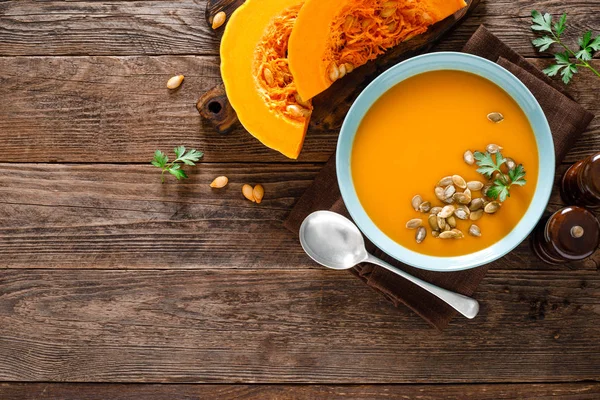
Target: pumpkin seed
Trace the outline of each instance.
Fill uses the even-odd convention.
[[[456,219],[454,216],[451,216],[446,219],[447,225],[448,225],[452,228],[456,228],[457,224]]]
[[[447,176],[443,178],[438,182],[438,186],[444,187],[444,188],[453,183],[452,176]]]
[[[476,198],[472,200],[470,205],[469,208],[472,211],[476,211],[481,209],[484,205],[484,200],[481,198]]]
[[[445,231],[441,233],[440,232],[439,238],[442,239],[454,239],[458,238],[458,234],[454,231]]]
[[[346,69],[345,64],[341,64],[339,67],[339,79],[343,78],[346,74]]]
[[[459,208],[454,211],[454,215],[458,218],[462,220],[466,220],[469,218],[470,212],[468,212],[463,208]]]
[[[454,228],[456,229],[452,229],[451,232],[454,232],[456,234],[456,238],[459,239],[465,238],[464,237],[464,236],[463,232],[458,229]]]
[[[480,209],[472,212],[471,213],[469,217],[470,220],[475,221],[480,220],[484,213],[484,210]]]
[[[505,159],[506,165],[509,171],[515,169],[517,165],[515,161],[511,158],[507,158]]]
[[[499,146],[496,144],[488,144],[486,147],[486,151],[491,154],[495,154],[504,149],[502,148],[504,147]]]
[[[385,8],[381,10],[380,16],[383,18],[387,18],[391,16],[396,12],[396,8],[393,8],[389,7],[391,8]]]
[[[444,231],[448,231],[452,230],[452,229],[449,224],[446,223],[446,226],[444,227]]]
[[[382,4],[382,7],[387,8],[397,8],[398,6],[398,2],[396,1],[387,1]]]
[[[332,82],[334,82],[340,78],[340,72],[338,66],[334,63],[332,63],[329,69],[329,77]]]
[[[454,185],[448,185],[444,190],[444,199],[448,199],[452,197],[456,191]]]
[[[452,205],[454,202],[453,197],[450,197],[446,199],[443,202],[446,204]]]
[[[501,113],[497,112],[493,112],[487,115],[488,120],[495,123],[499,123],[504,120],[504,116]]]
[[[302,106],[306,108],[309,108],[310,106],[310,101],[305,101],[303,100],[298,92],[294,92],[294,97],[297,103]]]
[[[443,207],[442,211],[437,215],[442,218],[446,218],[452,215],[452,214],[455,210],[455,207],[451,205],[446,205],[448,206]]]
[[[445,200],[445,192],[443,188],[439,186],[436,186],[434,190],[434,192],[437,198],[442,201]]]
[[[292,104],[291,104],[286,107],[286,110],[291,116],[299,118],[305,117],[309,114],[309,110],[303,108],[298,105]]]
[[[354,68],[354,65],[350,63],[344,63],[345,69],[346,69],[346,73],[348,74],[352,72]]]
[[[465,189],[467,186],[467,184],[464,178],[463,178],[459,175],[453,175],[452,178],[452,180],[455,186],[459,187],[457,188]]]
[[[438,217],[435,215],[430,215],[428,218],[428,222],[433,232],[439,229],[439,224],[438,226],[437,219]]]
[[[389,32],[394,32],[396,29],[398,25],[396,21],[393,21],[387,25],[387,28]]]
[[[473,152],[469,150],[468,150],[463,154],[463,158],[466,164],[467,163],[469,165],[473,165],[475,162],[475,160]]]
[[[433,231],[432,232],[432,236],[435,238],[439,238],[440,232],[435,230]]]
[[[424,213],[426,213],[430,211],[431,209],[431,203],[428,201],[421,203],[418,208],[418,210]]]
[[[491,214],[495,213],[499,210],[500,206],[500,205],[498,202],[494,201],[492,201],[485,206],[484,211],[489,214]]]
[[[220,176],[216,178],[211,182],[210,187],[215,188],[221,188],[225,187],[228,183],[228,178],[225,176]]]
[[[478,191],[482,189],[484,185],[482,182],[478,181],[470,181],[468,182],[467,183],[467,188],[472,191]]]
[[[268,68],[264,68],[263,71],[263,76],[269,87],[274,85],[274,78],[272,73],[270,69]]]
[[[437,206],[432,208],[431,207],[430,213],[436,215],[440,212],[442,211],[442,207]]]
[[[437,216],[437,224],[440,230],[444,230],[446,228],[447,224],[445,219],[439,216]]]
[[[242,187],[242,192],[245,198],[253,202],[256,202],[256,199],[254,197],[253,190],[252,186],[248,185],[249,184],[244,184]]]
[[[344,23],[344,30],[347,31],[349,30],[354,23],[355,19],[354,16],[350,15],[347,15],[345,20]]]
[[[418,219],[412,219],[406,223],[406,228],[409,229],[416,229],[422,225],[422,220],[417,218]]]
[[[455,193],[453,197],[454,202],[461,204],[469,204],[471,200],[471,198],[463,193]]]
[[[214,31],[215,30],[222,26],[226,19],[227,14],[223,11],[221,11],[214,15],[211,27]]]
[[[256,201],[256,203],[261,203],[262,200],[264,196],[264,189],[262,185],[258,184],[253,189],[253,195]]]
[[[415,237],[417,243],[422,243],[426,237],[427,233],[426,228],[421,226],[417,230]]]
[[[361,25],[363,29],[363,30],[367,30],[373,22],[373,20],[369,18],[362,21]]]
[[[466,188],[463,192],[464,194],[470,198],[472,197],[472,193],[470,189],[468,188]]]
[[[414,211],[419,211],[419,207],[423,202],[422,198],[420,195],[416,195],[412,198],[411,203],[412,207],[416,210]]]
[[[481,231],[479,227],[476,225],[474,224],[470,226],[468,233],[472,236],[476,237],[480,237],[481,235]]]
[[[493,185],[492,182],[487,182],[489,183],[485,184],[481,191],[483,195],[487,197],[487,193],[488,191],[492,186]]]
[[[167,83],[167,88],[170,89],[175,89],[180,86],[184,79],[184,75],[177,75],[170,78]]]

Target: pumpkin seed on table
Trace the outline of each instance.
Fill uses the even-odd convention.
[[[463,154],[463,160],[469,165],[473,165],[475,162],[474,154],[472,151],[468,150]]]
[[[428,218],[428,222],[432,231],[436,231],[436,230],[440,229],[440,228],[437,222],[438,218],[437,216],[432,214]]]
[[[476,198],[472,200],[470,205],[469,208],[472,212],[481,209],[484,205],[484,200],[481,198]]]
[[[428,213],[431,209],[431,204],[429,201],[425,201],[419,205],[418,210],[424,213]]]
[[[254,198],[253,189],[249,184],[244,184],[242,187],[242,193],[246,199],[250,200],[248,201],[256,202],[256,199]]]
[[[426,237],[427,233],[426,228],[421,226],[421,227],[418,228],[415,235],[416,242],[419,244],[423,242]]]
[[[227,16],[225,12],[221,11],[214,15],[212,22],[212,29],[215,30],[222,26],[225,21]]]
[[[489,203],[484,207],[485,214],[486,213],[491,214],[495,213],[499,210],[500,206],[499,202],[493,201]]]
[[[463,178],[459,175],[453,175],[452,177],[452,181],[456,187],[463,189],[467,188],[467,184],[464,178]]]
[[[490,122],[498,123],[503,121],[504,120],[504,116],[501,113],[497,112],[492,112],[487,115],[488,120],[492,121]]]
[[[488,144],[486,147],[486,151],[491,154],[495,154],[503,150],[503,147],[500,146],[496,144]]]
[[[170,78],[167,83],[167,88],[170,89],[175,89],[179,87],[183,81],[184,79],[184,75],[177,75]]]
[[[467,182],[467,188],[472,191],[477,191],[481,190],[484,186],[484,185],[482,182],[478,181],[471,181]]]
[[[407,222],[406,224],[406,228],[409,229],[416,229],[422,226],[422,220],[417,218],[416,219],[412,219]]]
[[[215,188],[221,188],[225,187],[228,183],[228,178],[225,176],[220,176],[216,178],[211,182],[210,187]]]
[[[452,214],[455,210],[455,207],[451,205],[446,205],[448,206],[443,207],[442,212],[441,210],[439,214],[438,212],[438,216],[442,218],[446,218],[452,215]]]
[[[484,211],[483,209],[479,209],[470,213],[469,219],[473,221],[476,221],[482,218]]]
[[[481,237],[481,231],[479,227],[476,225],[474,224],[470,226],[468,233],[472,236],[477,237]]]
[[[262,185],[258,184],[253,189],[253,196],[256,202],[257,203],[261,203],[262,200],[264,196],[264,189]]]
[[[415,211],[419,211],[419,207],[423,202],[422,198],[420,195],[416,195],[412,198],[411,203],[412,206]]]

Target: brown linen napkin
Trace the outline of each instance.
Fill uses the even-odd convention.
[[[544,74],[508,47],[488,31],[485,27],[481,26],[465,46],[464,51],[486,58],[498,63],[518,77],[531,91],[540,103],[548,119],[553,134],[556,150],[557,163],[561,162],[569,148],[589,124],[593,116],[555,87]],[[382,268],[368,264],[362,264],[350,270],[369,286],[382,294],[396,306],[403,303],[432,325],[441,330],[446,327],[455,314],[454,310],[445,303],[418,287]],[[336,178],[335,157],[331,157],[313,183],[299,200],[284,224],[290,231],[297,233],[304,218],[312,212],[319,210],[329,210],[349,216],[341,198]],[[424,280],[447,289],[470,296],[474,293],[487,271],[487,266],[465,271],[442,273],[421,270],[404,265],[384,254],[371,243],[367,243],[367,249],[379,257]]]

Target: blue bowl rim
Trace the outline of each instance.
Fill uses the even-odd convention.
[[[345,118],[339,135],[336,152],[336,168],[338,183],[344,202],[352,218],[366,237],[385,253],[406,264],[421,269],[442,272],[448,272],[464,270],[482,266],[506,255],[526,239],[542,216],[549,201],[554,181],[555,169],[555,149],[549,125],[541,106],[526,86],[510,72],[496,63],[474,55],[457,52],[437,52],[414,57],[395,65],[383,73],[367,86],[353,103]],[[491,81],[503,89],[517,102],[528,118],[534,132],[538,153],[539,170],[536,191],[528,209],[515,228],[506,236],[492,245],[480,251],[460,256],[446,257],[430,256],[415,252],[392,240],[375,225],[361,205],[353,185],[350,164],[351,151],[356,131],[365,114],[380,97],[391,88],[403,80],[419,74],[437,70],[457,70],[475,74]]]

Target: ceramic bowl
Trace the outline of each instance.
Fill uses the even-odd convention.
[[[468,269],[486,264],[507,254],[523,241],[533,229],[541,217],[548,203],[554,179],[555,169],[555,154],[551,132],[546,118],[538,102],[524,84],[508,71],[497,64],[482,58],[464,53],[440,52],[411,58],[389,69],[372,82],[359,96],[350,109],[343,123],[339,137],[336,155],[336,166],[339,185],[344,202],[353,219],[366,237],[387,254],[404,263],[422,269],[437,271],[454,271]],[[408,249],[391,239],[377,227],[364,210],[357,195],[352,178],[350,158],[355,135],[362,119],[373,104],[388,90],[403,80],[419,74],[436,70],[457,70],[476,74],[493,82],[502,88],[517,102],[528,118],[535,135],[539,158],[539,174],[535,194],[527,211],[515,228],[505,237],[491,246],[475,253],[451,257],[438,257],[421,254]]]

